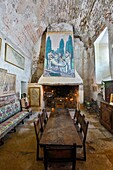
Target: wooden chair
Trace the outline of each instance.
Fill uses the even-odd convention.
[[[79,110],[75,110],[75,112],[73,118],[74,123],[76,123],[77,125],[78,121],[78,117],[81,111]]]
[[[74,123],[76,120],[77,110],[76,108],[73,118]]]
[[[81,130],[82,123],[84,120],[85,119],[85,115],[83,113],[83,116],[80,112],[80,110],[75,112],[76,115],[74,115],[74,124],[78,132],[82,131]]]
[[[41,129],[40,129],[43,134],[43,132],[45,127],[47,123],[48,119],[47,113],[45,109],[42,110],[42,111],[38,116],[41,127]]]
[[[37,162],[38,160],[42,160],[44,158],[40,157],[40,153],[42,150],[41,149],[43,148],[40,148],[39,143],[40,140],[42,135],[40,123],[39,119],[38,118],[35,122],[34,120],[34,127],[36,136],[37,146],[36,158]]]
[[[78,132],[82,132],[82,126],[85,119],[85,115],[83,113],[83,115],[79,113],[77,117],[77,120],[76,125],[78,125]]]
[[[76,166],[76,144],[69,146],[71,145],[55,145],[49,144],[51,145],[46,145],[44,148],[44,160],[45,170],[49,169],[48,168],[49,163],[50,165],[56,163],[68,163],[66,162],[70,163],[68,162],[72,163],[72,170],[75,170]]]
[[[40,130],[42,134],[44,130],[44,113],[43,112],[38,115],[40,126]]]
[[[77,160],[81,160],[86,161],[86,140],[88,128],[89,122],[84,119],[82,119],[82,123],[80,132],[79,133],[80,137],[82,141],[82,145],[83,145],[81,149],[83,150],[83,153],[79,155],[77,155]]]
[[[48,120],[48,117],[46,109],[43,109],[42,112],[44,115],[44,124],[45,126]]]

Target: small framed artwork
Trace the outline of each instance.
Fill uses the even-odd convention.
[[[112,103],[113,105],[113,93],[111,93],[110,98],[110,103]]]
[[[30,101],[30,105],[34,107],[38,106],[39,108],[40,104],[40,87],[29,87],[29,91]]]
[[[16,83],[16,75],[8,73],[7,72],[5,79],[3,87],[3,94],[10,94],[15,93]]]
[[[5,82],[7,71],[7,70],[0,68],[0,96],[3,95],[4,84]]]
[[[2,39],[0,37],[0,56],[1,58],[1,53],[2,43]]]
[[[9,45],[6,43],[5,46],[5,61],[11,64],[20,68],[24,70],[25,62],[25,58],[14,49]]]

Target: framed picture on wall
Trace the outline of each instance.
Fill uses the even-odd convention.
[[[0,68],[0,96],[3,95],[4,84],[5,82],[7,71],[7,70]]]
[[[44,65],[44,76],[53,76],[70,77],[75,77],[75,73],[74,56],[74,47],[73,32],[47,32],[46,37],[46,49]]]
[[[40,87],[29,87],[29,91],[30,101],[30,105],[35,107],[38,106],[39,108],[40,104]]]
[[[7,73],[5,77],[5,79],[3,87],[3,94],[10,94],[15,93],[16,87],[16,75],[8,73]]]
[[[5,46],[5,61],[9,63],[22,69],[24,69],[25,63],[25,58],[15,50],[9,45],[6,43]]]
[[[0,38],[0,56],[1,58],[1,54],[2,42],[2,38]]]
[[[111,93],[110,96],[110,105],[112,103],[113,105],[113,93]]]

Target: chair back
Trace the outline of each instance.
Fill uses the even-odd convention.
[[[83,143],[87,142],[86,141],[87,133],[88,129],[89,121],[87,121],[84,119],[83,123],[82,121],[82,126],[81,126],[84,138],[83,136]]]
[[[34,127],[36,136],[37,144],[36,158],[37,162],[39,160],[41,160],[44,158],[40,157],[40,153],[41,149],[40,150],[39,142],[41,138],[42,134],[40,128],[40,122],[38,118],[35,122],[34,120]]]
[[[82,126],[84,123],[85,117],[84,113],[82,116],[82,114],[78,114],[78,118],[77,119],[79,125],[79,129],[81,133],[82,131]]]
[[[46,109],[42,109],[42,112],[38,115],[41,127],[41,132],[43,133],[45,127],[48,120],[47,112]]]
[[[34,120],[34,127],[37,141],[39,142],[39,141],[41,137],[41,134],[40,127],[41,129],[39,120],[38,118],[35,122]]]
[[[76,108],[73,118],[74,121],[76,118],[77,113],[77,109]]]
[[[76,123],[78,126],[79,121],[78,123],[79,120],[78,120],[81,113],[80,114],[80,110],[76,112]]]
[[[38,115],[38,116],[40,124],[40,130],[42,134],[44,130],[44,113],[43,112]]]
[[[45,126],[48,120],[48,117],[46,109],[43,109],[42,112],[43,114],[44,124]]]
[[[82,154],[79,155],[79,158],[77,153],[77,160],[82,160],[86,161],[86,140],[88,128],[89,122],[85,120],[85,115],[80,114],[80,112],[77,112],[76,118],[77,116],[76,126],[77,130],[82,141],[83,146],[82,149],[83,150]]]
[[[44,158],[45,170],[47,170],[49,162],[50,163],[65,162],[71,162],[72,164],[72,170],[75,170],[76,164],[76,144],[72,145],[55,145],[49,144],[51,145],[46,145],[44,148]]]

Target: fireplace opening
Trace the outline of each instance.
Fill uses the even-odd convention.
[[[45,107],[49,107],[51,108],[55,107],[59,108],[57,107],[61,108],[59,107],[65,108],[63,107],[68,108],[76,108],[76,100],[77,94],[79,87],[78,85],[74,86],[65,85],[55,86],[50,86],[47,85],[43,86],[44,95],[44,99]]]

